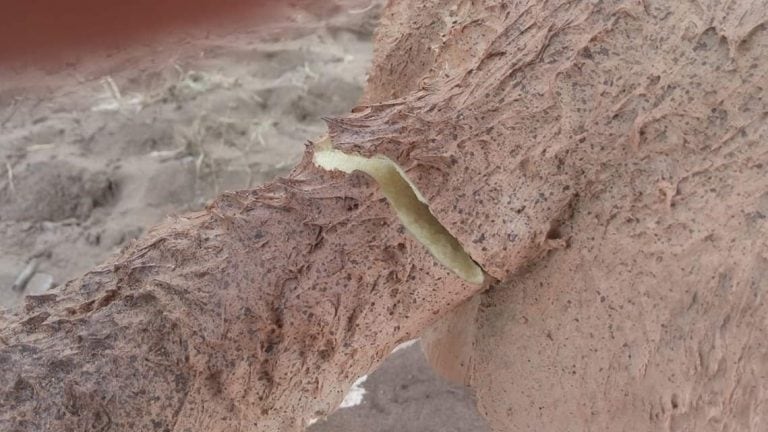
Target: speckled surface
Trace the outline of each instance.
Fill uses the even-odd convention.
[[[425,1],[389,2],[364,103],[347,116],[328,120],[330,136],[337,148],[366,155],[383,154],[398,162],[431,203],[433,213],[497,282],[483,295],[462,339],[469,359],[467,377],[493,430],[761,431],[767,429],[768,344],[765,339],[768,198],[766,8],[760,1]],[[459,282],[403,231],[369,177],[323,172],[311,166],[311,145],[303,161],[287,178],[254,190],[225,194],[204,211],[171,220],[125,250],[122,256],[48,297],[31,300],[1,335],[12,345],[0,349],[12,365],[28,365],[21,376],[13,366],[0,369],[0,381],[23,390],[9,415],[41,412],[28,395],[41,392],[48,416],[74,406],[80,417],[65,417],[61,424],[80,425],[90,418],[146,426],[159,419],[175,428],[293,430],[334,408],[356,377],[370,371],[397,343],[418,334],[482,288]],[[74,346],[73,362],[52,369],[50,362]],[[111,399],[106,388],[139,395],[128,402]],[[86,356],[94,362],[68,372]],[[126,355],[139,353],[154,361],[143,362]],[[107,381],[96,387],[89,378],[95,375]]]
[[[427,1],[410,8],[392,4],[384,18],[375,71],[367,89],[370,100],[400,99],[363,108],[333,129],[340,146],[361,152],[380,151],[400,162],[432,203],[436,215],[489,273],[504,281],[483,296],[476,316],[461,322],[477,331],[463,342],[468,347],[469,379],[494,430],[760,431],[768,428],[768,343],[765,338],[768,255],[766,216],[768,209],[768,57],[767,6],[759,1],[643,1]]]

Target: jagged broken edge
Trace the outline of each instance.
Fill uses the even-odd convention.
[[[337,170],[347,173],[361,171],[372,177],[380,187],[382,192],[409,233],[424,246],[438,261],[467,282],[480,285],[485,281],[485,273],[466,251],[457,239],[441,224],[430,210],[427,201],[410,180],[400,166],[390,159],[382,155],[376,155],[370,158],[354,154],[349,154],[333,148],[330,138],[326,136],[316,144],[313,159],[314,164],[326,170]]]

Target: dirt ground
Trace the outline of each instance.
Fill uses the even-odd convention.
[[[195,38],[184,38],[105,52],[96,58],[72,58],[62,64],[36,68],[0,67],[0,306],[12,307],[20,303],[24,294],[40,293],[83,272],[120,250],[165,216],[199,208],[219,192],[251,187],[287,172],[299,158],[306,140],[324,133],[323,116],[347,112],[359,98],[372,54],[371,38],[380,6],[366,2],[350,7],[347,1],[344,7],[330,8],[331,12],[297,8],[289,12],[290,19],[259,28]],[[488,428],[477,414],[471,397],[464,389],[442,381],[429,369],[417,344],[394,353],[382,367],[365,380],[344,409],[309,428],[314,431],[482,431]],[[21,288],[15,286],[23,274],[33,275]]]

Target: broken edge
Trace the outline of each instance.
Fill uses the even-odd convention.
[[[315,149],[313,163],[326,170],[337,170],[347,173],[361,171],[373,177],[406,229],[442,264],[449,268],[454,273],[468,282],[480,285],[485,281],[485,273],[469,255],[458,241],[437,219],[430,210],[427,201],[396,163],[383,155],[377,155],[369,158],[359,155],[345,153],[332,147],[330,138],[326,137],[319,142]]]

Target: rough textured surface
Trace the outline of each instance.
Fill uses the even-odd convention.
[[[42,294],[50,286],[78,276],[117,252],[168,214],[179,214],[201,206],[220,191],[251,187],[288,171],[301,157],[306,138],[321,135],[326,128],[321,116],[346,113],[359,98],[371,56],[371,37],[380,5],[366,0],[292,4],[286,13],[264,25],[262,17],[238,17],[249,24],[241,29],[235,24],[197,28],[206,38],[183,32],[137,48],[124,42],[110,52],[65,57],[66,67],[33,69],[2,67],[0,83],[0,306],[21,303],[23,298],[10,287],[30,257],[36,257],[38,272],[27,285],[26,294]],[[385,418],[389,427],[440,428],[448,420],[424,414],[446,402],[462,401],[463,410],[453,409],[454,415],[475,414],[471,402],[433,377],[418,356],[408,355],[413,364],[396,361],[384,376],[406,382],[414,377],[422,383],[409,389],[411,417],[347,408],[341,421],[332,417],[324,424],[343,432],[362,419],[374,424]],[[379,395],[377,405],[387,406],[389,396],[396,405],[403,390]],[[474,432],[472,420],[450,424]],[[110,93],[108,77],[121,94]],[[105,423],[93,422],[92,426],[99,430]],[[110,428],[122,426],[117,420]]]
[[[766,7],[758,2],[718,1],[531,1],[429,1],[391,2],[365,104],[345,118],[328,120],[331,139],[343,151],[386,155],[400,164],[431,203],[436,216],[488,273],[500,280],[480,301],[470,378],[493,430],[766,430],[768,344],[761,335],[766,322],[766,199],[768,153],[766,149]],[[127,428],[130,421],[172,428],[289,430],[337,403],[341,388],[383,356],[397,341],[422,330],[478,289],[459,283],[403,234],[367,177],[317,172],[305,161],[289,178],[252,191],[225,195],[204,212],[171,222],[134,246],[110,266],[94,271],[49,298],[34,299],[4,330],[2,377],[4,402],[12,407],[2,420],[34,430],[33,422],[47,421],[93,428],[106,422]]]
[[[436,214],[489,272],[506,282],[482,296],[475,339],[464,343],[473,351],[471,381],[495,430],[765,430],[766,424],[768,344],[762,334],[766,322],[766,208],[768,184],[766,69],[768,7],[760,2],[719,1],[463,2],[435,2],[394,18],[385,34],[397,34],[399,29],[415,29],[399,39],[413,51],[431,49],[434,64],[426,68],[404,57],[398,65],[382,64],[377,69],[413,68],[421,89],[397,102],[368,108],[343,125],[363,124],[352,133],[337,129],[341,143],[366,153],[369,143],[392,142],[389,155],[410,161],[415,182],[430,194]],[[442,27],[443,40],[420,38],[419,28]],[[452,374],[452,364],[442,364],[440,344],[432,347],[436,364]],[[535,265],[519,267],[524,257],[541,257],[546,249],[553,250]],[[386,85],[375,82],[368,95],[386,95]],[[379,59],[386,63],[398,57],[379,51]],[[457,343],[441,345],[450,357]],[[536,216],[542,207],[549,220]],[[523,241],[532,247],[516,248]]]
[[[406,236],[369,180],[360,175],[347,176],[320,172],[310,164],[310,154],[289,178],[251,191],[224,194],[204,211],[169,220],[130,247],[117,259],[46,295],[28,297],[25,306],[3,325],[0,376],[4,408],[0,420],[3,430],[97,430],[108,425],[115,430],[228,430],[235,428],[266,430],[297,430],[312,417],[320,417],[337,406],[345,389],[400,341],[409,338],[479,288],[466,285],[428,257],[422,247]]]

